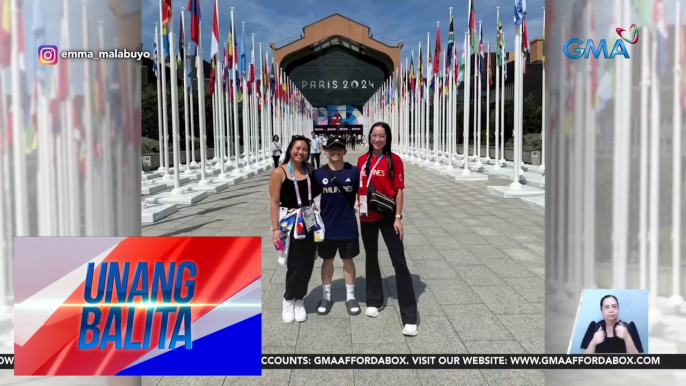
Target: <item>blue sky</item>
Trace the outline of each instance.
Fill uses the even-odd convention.
[[[455,38],[460,48],[468,25],[468,2],[464,0],[457,1],[437,0],[426,1],[414,0],[257,0],[250,1],[219,0],[219,21],[220,43],[226,42],[230,26],[230,7],[235,7],[234,18],[239,32],[242,21],[246,21],[246,47],[250,47],[250,34],[255,33],[256,50],[262,41],[263,50],[269,50],[269,43],[276,43],[302,32],[303,27],[335,13],[340,14],[370,27],[372,32],[390,40],[405,42],[401,58],[409,57],[411,49],[417,50],[420,40],[425,48],[427,32],[431,33],[432,53],[435,42],[436,22],[440,20],[441,39],[444,50],[447,44],[449,21],[449,7],[453,7]],[[495,51],[496,23],[496,7],[500,6],[501,18],[507,39],[506,46],[512,47],[514,27],[513,20],[513,0],[475,0],[476,21],[481,20],[484,33],[484,41],[491,40],[491,49]],[[143,0],[143,48],[152,52],[155,21],[159,22],[159,0]],[[528,0],[527,22],[531,39],[542,36],[544,0]],[[211,24],[215,0],[200,0],[203,29],[202,41],[205,59],[208,60],[211,35]],[[187,7],[189,0],[173,0],[174,28],[178,33],[180,7]],[[190,24],[190,18],[186,15],[186,29]]]

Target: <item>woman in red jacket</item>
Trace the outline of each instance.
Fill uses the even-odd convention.
[[[382,121],[372,125],[369,136],[369,152],[358,159],[358,167],[361,172],[358,196],[362,239],[366,255],[366,300],[367,304],[366,315],[370,317],[378,317],[378,310],[384,303],[381,272],[378,261],[378,235],[380,231],[388,249],[395,271],[397,292],[403,326],[403,334],[409,336],[417,336],[417,305],[411,276],[404,256],[402,218],[404,179],[403,161],[391,151],[392,136],[390,126]]]

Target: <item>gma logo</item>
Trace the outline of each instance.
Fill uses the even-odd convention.
[[[601,39],[597,49],[592,39],[588,39],[584,48],[583,44],[585,42],[577,38],[573,38],[566,41],[563,47],[563,51],[566,56],[571,59],[578,59],[583,57],[588,60],[590,53],[597,59],[600,57],[601,51],[605,59],[613,59],[618,55],[630,60],[630,56],[624,43],[624,41],[619,39],[615,41],[614,45],[610,53],[608,54],[607,44],[605,39]],[[578,45],[578,47],[569,47],[573,44]]]

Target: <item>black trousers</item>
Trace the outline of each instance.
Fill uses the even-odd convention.
[[[278,163],[280,158],[280,156],[273,156],[274,166],[276,168],[278,167]]]
[[[353,150],[355,150],[355,143],[354,139],[351,143],[352,149]]]
[[[384,301],[382,279],[378,258],[378,235],[380,231],[388,250],[395,271],[397,294],[403,324],[417,324],[417,304],[411,276],[405,259],[403,243],[393,226],[395,218],[389,216],[377,222],[360,222],[362,239],[366,256],[366,302],[369,307],[381,307]]]
[[[312,274],[316,256],[317,245],[314,241],[314,232],[309,232],[305,239],[297,240],[293,238],[293,234],[291,231],[290,244],[288,249],[287,268],[284,299],[289,300],[303,300],[307,293],[308,284]]]
[[[320,167],[320,154],[318,153],[312,153],[311,156],[311,162],[313,166],[315,169]]]

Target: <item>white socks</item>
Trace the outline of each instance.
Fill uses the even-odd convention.
[[[327,285],[323,285],[323,298],[324,298],[330,301],[331,299],[331,284]]]
[[[354,290],[355,285],[350,285],[346,284],[346,301],[348,300],[355,299]]]

